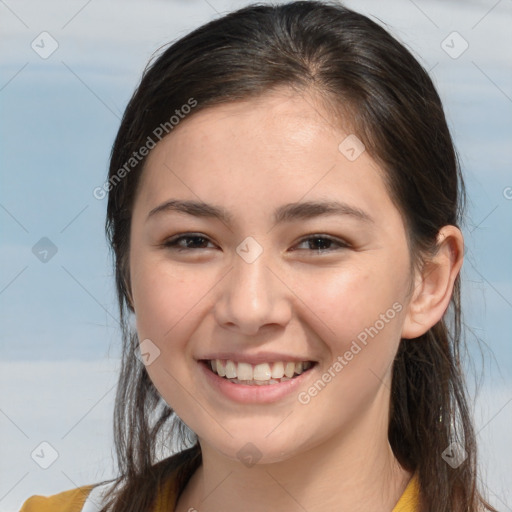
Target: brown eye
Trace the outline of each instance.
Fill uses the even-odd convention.
[[[186,234],[174,237],[166,241],[163,245],[166,247],[179,250],[186,250],[208,248],[204,245],[209,243],[209,240],[205,237],[201,235]]]
[[[320,253],[331,252],[342,249],[350,247],[349,244],[341,240],[326,236],[320,235],[315,235],[303,239],[299,244],[300,245],[308,242],[308,250]],[[336,248],[332,249],[333,244]]]

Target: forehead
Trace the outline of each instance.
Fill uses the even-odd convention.
[[[324,99],[318,94],[311,91],[298,92],[287,87],[281,87],[254,98],[225,103],[202,109],[185,119],[169,137],[179,134],[179,138],[192,138],[201,143],[227,142],[226,135],[232,141],[243,139],[247,147],[247,138],[251,138],[255,147],[259,143],[265,143],[265,150],[276,148],[285,151],[295,145],[299,148],[307,145],[321,132],[351,130],[341,125],[347,124],[346,120],[334,119],[333,112],[329,112]],[[280,139],[275,139],[274,135],[279,132]]]
[[[295,202],[303,198],[310,200],[321,197],[356,202],[358,207],[369,209],[378,214],[379,209],[392,206],[383,179],[383,172],[368,154],[357,145],[358,141],[350,131],[349,122],[341,123],[329,112],[320,98],[309,93],[301,94],[289,89],[281,89],[253,99],[222,104],[201,110],[186,118],[152,150],[147,159],[139,187],[140,200],[150,209],[171,197],[196,199],[240,207],[240,202],[245,203],[247,212],[250,204],[259,205],[260,211],[273,202],[276,206],[285,202]],[[354,146],[355,154],[346,153],[347,144]]]

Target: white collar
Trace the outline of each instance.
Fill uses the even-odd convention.
[[[93,488],[88,495],[81,512],[99,512],[105,504],[105,496],[107,492],[114,486],[115,481],[113,482],[109,482],[105,484],[98,485]]]

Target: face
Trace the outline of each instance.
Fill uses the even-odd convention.
[[[315,97],[281,89],[258,99],[217,106],[193,114],[157,145],[148,156],[133,208],[129,259],[131,288],[138,335],[147,358],[147,372],[163,398],[198,436],[202,445],[234,460],[247,456],[260,457],[261,462],[284,460],[320,445],[337,442],[358,424],[387,427],[391,365],[400,340],[410,284],[410,259],[404,224],[385,187],[381,168],[357,145],[353,135],[334,124]]]

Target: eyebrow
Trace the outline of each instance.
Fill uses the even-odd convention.
[[[361,209],[339,201],[308,201],[304,202],[291,203],[280,206],[274,212],[274,223],[277,224],[289,222],[296,220],[305,220],[321,216],[332,215],[338,215],[349,216],[368,223],[375,223],[374,219],[367,213]],[[218,219],[222,222],[229,225],[232,224],[233,216],[224,208],[200,201],[190,200],[179,200],[173,199],[165,202],[151,210],[147,216],[146,221],[155,216],[165,213],[173,212],[184,213],[192,216]]]

